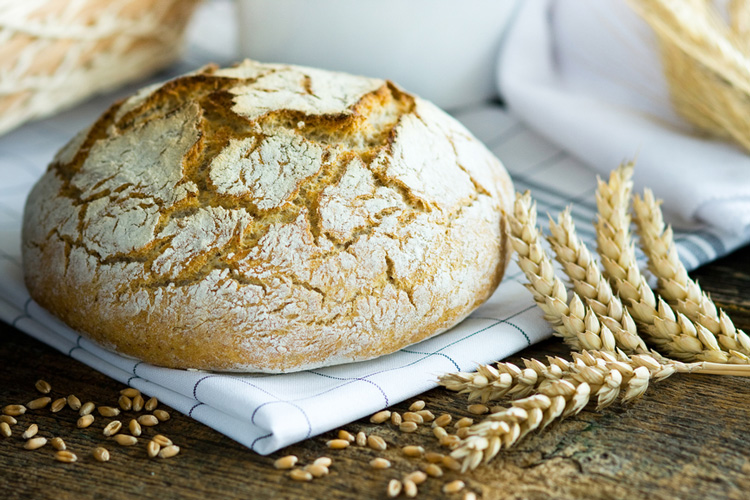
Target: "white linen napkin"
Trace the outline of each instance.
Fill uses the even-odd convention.
[[[57,116],[24,126],[0,138],[0,318],[35,338],[109,376],[148,394],[262,454],[270,453],[289,444],[331,430],[437,386],[437,376],[447,372],[475,369],[476,364],[497,361],[552,334],[522,283],[522,274],[513,263],[495,294],[472,315],[450,331],[387,356],[370,361],[283,375],[253,374],[224,374],[161,368],[108,352],[58,321],[32,301],[23,283],[20,247],[21,219],[25,197],[56,151],[78,130],[92,122],[116,99],[133,91],[133,87],[92,100]],[[518,190],[531,189],[542,213],[554,213],[573,202],[573,215],[582,238],[592,245],[593,231],[595,176],[594,172],[533,132],[497,105],[490,104],[458,111],[455,115],[504,162]],[[232,21],[228,2],[205,3],[198,17],[200,21],[183,63],[161,79],[193,69],[210,61],[227,62],[226,47],[232,47],[226,27]],[[690,269],[720,256],[744,242],[735,235],[696,225],[675,233],[680,255]]]
[[[750,156],[733,144],[700,136],[673,111],[661,66],[656,38],[651,29],[627,4],[627,0],[540,0],[522,3],[506,37],[498,65],[499,90],[510,110],[533,128],[603,174],[619,161],[637,156],[635,175],[636,190],[648,185],[665,203],[665,209],[685,221],[702,221],[728,232],[747,235],[750,231]]]

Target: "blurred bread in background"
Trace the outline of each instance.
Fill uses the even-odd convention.
[[[199,0],[36,0],[14,1],[0,0],[0,134],[5,132],[28,120],[49,115],[74,104],[91,95],[143,77],[171,63],[180,53],[183,32]]]

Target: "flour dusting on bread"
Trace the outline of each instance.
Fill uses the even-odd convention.
[[[372,358],[394,351],[452,327],[488,298],[502,278],[508,254],[503,215],[512,201],[512,183],[499,161],[458,122],[431,104],[401,90],[390,82],[302,67],[246,61],[230,69],[208,68],[142,91],[109,109],[99,120],[64,147],[29,196],[24,216],[23,245],[25,279],[34,299],[72,326],[110,349],[163,366],[212,370],[286,372]]]

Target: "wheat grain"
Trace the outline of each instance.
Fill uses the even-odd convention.
[[[402,482],[403,486],[403,491],[405,496],[409,498],[413,498],[417,496],[418,492],[418,487],[413,481],[409,480],[405,480]]]
[[[387,449],[387,444],[383,438],[379,436],[371,435],[367,437],[367,445],[372,449],[379,451],[383,451]]]
[[[387,489],[387,496],[390,498],[394,498],[398,496],[401,492],[403,487],[401,481],[395,479],[391,479],[388,484]]]
[[[276,469],[291,469],[295,466],[298,461],[298,457],[294,455],[288,455],[275,460],[273,464]]]
[[[27,408],[32,410],[39,409],[46,407],[51,401],[51,397],[41,397],[30,401],[26,404]]]
[[[407,445],[402,448],[403,455],[407,457],[418,458],[423,456],[425,451],[422,446],[412,445]]]
[[[12,433],[10,426],[7,422],[3,421],[1,422],[0,423],[0,435],[4,436],[5,437],[11,437]]]
[[[378,469],[379,470],[389,468],[391,467],[391,462],[388,460],[384,458],[378,457],[379,458],[372,459],[369,463],[370,467],[374,469]]]
[[[313,465],[321,465],[330,468],[332,464],[332,459],[328,457],[323,456],[318,458],[313,461]]]
[[[455,480],[445,484],[442,489],[443,493],[449,493],[447,494],[460,492],[465,486],[464,482],[460,480]]]
[[[67,403],[70,408],[75,411],[78,411],[81,407],[81,402],[79,398],[72,394],[67,397]]]
[[[47,443],[47,439],[43,437],[34,437],[27,440],[24,445],[24,449],[31,450],[35,450],[42,447]]]
[[[6,415],[16,417],[14,416],[19,416],[25,414],[27,409],[24,405],[16,404],[12,404],[3,406],[2,413]]]
[[[414,412],[416,412],[424,409],[425,407],[425,402],[422,400],[418,400],[414,402],[409,406],[409,411]]]
[[[95,459],[100,462],[105,462],[109,461],[110,457],[110,453],[106,448],[102,447],[97,447],[93,450],[92,454]]]
[[[424,468],[425,473],[432,477],[443,477],[443,471],[441,467],[435,463],[428,463]]]
[[[741,330],[737,329],[724,311],[717,311],[717,307],[696,282],[690,278],[678,255],[671,228],[665,226],[661,209],[651,190],[646,188],[642,197],[637,194],[633,199],[633,206],[641,247],[648,258],[650,271],[657,279],[657,291],[676,311],[685,315],[691,320],[700,324],[717,337],[719,344],[730,353],[729,361],[736,363],[747,363],[750,359],[750,337]]]
[[[355,441],[358,446],[366,446],[367,442],[367,438],[366,434],[362,431],[358,432],[355,438]]]
[[[16,425],[17,423],[17,419],[9,415],[5,415],[3,414],[1,415],[0,416],[0,421],[9,425]]]
[[[380,424],[388,420],[391,416],[391,412],[388,410],[381,410],[370,417],[370,423]]]
[[[177,455],[180,451],[180,447],[176,445],[168,445],[170,446],[162,447],[157,456],[164,459],[173,457]]]
[[[67,450],[59,450],[61,451],[56,451],[54,456],[56,460],[65,463],[72,463],[77,461],[77,456],[73,453]]]
[[[44,394],[48,394],[51,390],[51,386],[49,383],[42,379],[40,379],[35,383],[35,387],[40,393]]]
[[[38,432],[38,425],[36,424],[30,424],[28,428],[22,433],[22,438],[27,440],[35,436]]]
[[[120,395],[127,397],[131,399],[141,394],[140,391],[134,388],[130,387],[120,390]]]
[[[315,478],[319,478],[329,474],[329,470],[326,466],[318,464],[311,464],[304,467],[304,470],[308,472]]]
[[[50,443],[53,447],[54,448],[59,451],[66,450],[67,448],[66,444],[62,438],[58,437],[55,437],[50,440]]]

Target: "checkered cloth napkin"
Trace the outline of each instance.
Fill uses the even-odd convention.
[[[375,360],[289,374],[225,374],[164,369],[106,351],[69,328],[38,306],[29,296],[23,284],[20,250],[20,229],[25,196],[54,154],[74,133],[94,120],[115,98],[133,92],[132,88],[97,98],[55,117],[27,125],[0,138],[0,263],[0,318],[31,336],[117,380],[148,394],[260,453],[267,454],[292,443],[335,428],[437,386],[438,375],[459,370],[472,370],[477,364],[497,361],[552,334],[522,283],[522,274],[515,264],[511,264],[501,285],[490,299],[451,331]],[[595,173],[551,143],[537,135],[496,104],[460,110],[454,114],[506,164],[518,190],[530,189],[542,212],[555,213],[572,203],[574,219],[584,240],[593,245]],[[192,38],[184,62],[159,78],[175,75],[210,61],[226,62],[233,56],[217,51],[217,47],[231,47],[224,21],[213,24],[209,21],[231,15],[227,1],[204,4],[199,30],[205,36]],[[741,244],[741,238],[706,227],[693,226],[680,229],[675,235],[681,256],[690,269],[721,256]]]

